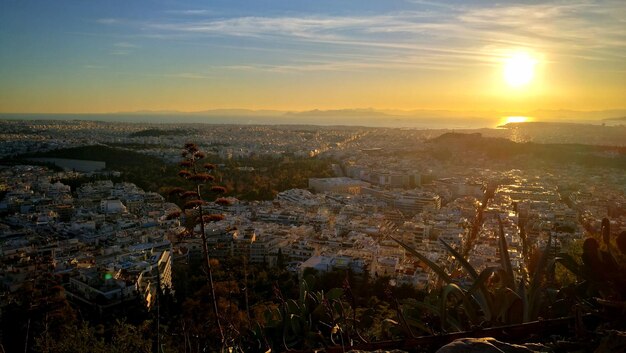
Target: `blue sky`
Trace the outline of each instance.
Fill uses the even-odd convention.
[[[532,109],[551,108],[602,109],[623,108],[626,100],[626,1],[593,1],[508,2],[460,1],[79,1],[58,0],[52,1],[0,0],[0,111],[69,112],[99,112],[147,109],[198,110],[215,108],[292,109],[375,107],[389,109]],[[503,93],[498,76],[502,61],[513,51],[530,52],[540,63],[533,89]]]

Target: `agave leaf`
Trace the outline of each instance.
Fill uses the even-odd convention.
[[[309,292],[308,291],[307,296],[310,300],[311,301],[315,303],[319,303],[323,301],[324,297],[324,295],[323,291],[319,291],[315,292]]]
[[[500,255],[501,265],[504,270],[506,275],[504,281],[509,288],[514,289],[515,287],[515,281],[511,262],[508,251],[508,245],[504,233],[502,220],[498,214],[499,230],[499,239]]]
[[[265,323],[268,325],[272,326],[276,325],[283,320],[283,316],[284,316],[282,312],[283,311],[278,308],[266,308],[263,313],[263,318],[265,319]]]
[[[439,239],[446,248],[455,258],[469,274],[474,282],[472,286],[473,287],[476,285],[479,290],[479,297],[478,301],[483,312],[486,317],[491,317],[492,308],[492,304],[490,298],[489,292],[484,284],[485,278],[479,282],[480,276],[473,266],[456,250],[453,248],[442,239]],[[474,293],[470,289],[469,293]]]
[[[423,255],[419,252],[403,242],[391,236],[388,237],[404,248],[410,253],[415,256],[421,261],[423,262],[434,272],[443,280],[448,284],[453,282],[449,275],[439,266]]]
[[[471,296],[466,293],[462,298],[463,300],[463,308],[471,324],[475,325],[480,323],[481,319],[478,314],[478,312],[476,308],[477,303],[474,297]]]
[[[321,318],[326,316],[326,308],[324,305],[320,304],[318,305],[316,305],[311,312],[312,317],[313,317],[317,320],[319,320]]]
[[[295,336],[301,336],[302,334],[302,326],[300,321],[300,317],[292,314],[290,318],[291,329]]]
[[[417,328],[426,334],[430,335],[432,334],[432,330],[422,322],[416,319],[412,318],[405,318],[405,320],[409,326],[415,327]]]
[[[397,315],[397,316],[399,323],[398,328],[403,332],[406,337],[412,337],[414,338],[415,336],[412,331],[410,325],[408,324],[402,308],[398,308]]]
[[[468,293],[474,293],[478,289],[482,287],[485,288],[484,291],[485,300],[487,301],[488,305],[487,304],[488,311],[485,311],[485,308],[481,307],[484,311],[485,319],[490,322],[496,318],[494,316],[497,310],[495,306],[493,295],[487,288],[485,285],[486,281],[495,273],[502,270],[500,268],[494,267],[490,267],[483,269],[478,277],[474,282],[470,288],[468,289]]]
[[[467,301],[466,294],[458,285],[452,283],[447,285],[442,289],[442,293],[440,299],[440,308],[442,325],[444,325],[444,329],[448,319],[447,307],[448,299],[449,295],[455,295],[463,301],[464,308],[469,317],[472,322],[476,322],[476,315],[474,310],[472,313],[472,308],[471,304]],[[473,318],[471,317],[473,314]]]
[[[282,336],[283,344],[286,350],[289,350],[291,345],[292,346],[297,343],[298,337],[292,334],[290,336],[290,328],[292,328],[291,319],[292,321],[291,315],[286,315],[283,320],[283,329]]]
[[[526,272],[524,272],[522,278],[520,279],[517,291],[518,296],[521,298],[522,311],[523,315],[522,318],[523,322],[525,322],[529,321],[527,313],[529,312],[529,297],[528,292],[526,286],[527,280],[526,276]]]
[[[578,277],[582,278],[586,280],[589,280],[587,273],[583,269],[571,255],[566,253],[560,253],[555,259],[556,262],[564,266],[568,270]]]
[[[485,281],[486,281],[495,273],[496,273],[501,270],[499,267],[488,267],[484,269],[483,269],[477,278],[472,285],[468,290],[468,292],[472,293],[478,289],[481,283],[484,285]]]
[[[343,318],[345,315],[343,306],[341,301],[339,300],[332,300],[331,304],[331,308],[335,311],[333,312],[338,314],[340,318]]]
[[[519,296],[515,291],[510,288],[501,288],[496,291],[496,296],[495,300],[496,306],[498,310],[496,318],[504,323],[508,323],[509,319],[509,315],[508,315],[512,305],[518,300],[522,301]]]
[[[533,274],[528,287],[528,300],[524,314],[524,321],[530,321],[536,319],[539,314],[541,293],[543,285],[543,281],[548,263],[549,253],[552,241],[552,234],[549,233],[548,241]]]
[[[329,290],[327,294],[324,296],[329,300],[335,300],[341,298],[341,297],[343,294],[343,289],[341,288],[334,288],[330,290]]]
[[[599,304],[609,308],[614,308],[619,309],[622,311],[626,310],[626,301],[609,300],[595,297],[597,298],[594,298],[598,303]]]
[[[308,291],[309,293],[309,287],[310,289],[309,282],[306,280],[308,279],[304,279],[300,282],[299,291],[299,298],[300,302],[304,302],[304,301],[307,296]]]
[[[420,301],[414,300],[407,300],[405,306],[409,306],[411,307],[402,311],[408,314],[408,317],[412,318],[419,317],[419,314],[415,316],[415,313],[420,313],[425,311],[442,318],[442,314],[440,309],[436,306]],[[461,326],[457,320],[453,318],[448,316],[447,318],[447,322],[453,329],[457,331],[461,331]],[[443,325],[443,319],[441,319],[442,323]]]
[[[291,299],[290,298],[287,302],[287,307],[288,311],[287,315],[292,315],[295,313],[299,313],[301,310],[300,306],[295,300]]]
[[[506,324],[519,324],[523,322],[524,318],[524,308],[525,310],[524,302],[524,298],[517,297],[512,299],[512,301],[508,307],[506,315]]]
[[[478,273],[472,265],[455,249],[442,239],[439,239],[440,241],[444,246],[457,260],[470,275],[473,279],[479,278],[478,277]]]

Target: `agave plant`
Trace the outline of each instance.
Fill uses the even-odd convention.
[[[219,332],[222,345],[226,342],[226,339],[220,318],[214,284],[212,266],[206,236],[205,228],[207,223],[219,221],[224,218],[222,214],[204,214],[202,206],[207,203],[202,196],[202,188],[209,185],[211,193],[218,194],[226,193],[226,189],[220,186],[212,185],[215,179],[212,173],[215,168],[214,164],[206,164],[202,167],[199,166],[201,160],[205,159],[205,154],[193,143],[186,143],[181,154],[183,159],[179,164],[182,169],[178,173],[179,176],[188,180],[195,186],[194,190],[185,190],[181,188],[175,188],[170,191],[170,195],[177,195],[184,203],[183,207],[188,215],[192,216],[190,227],[192,232],[196,224],[200,225],[200,234],[202,243],[203,257],[203,263],[209,287],[211,292],[213,313],[215,318],[215,324]]]
[[[350,340],[345,331],[347,318],[346,312],[343,307],[344,303],[341,299],[344,294],[343,288],[335,288],[328,291],[312,291],[308,288],[313,281],[313,276],[300,282],[298,299],[285,299],[277,285],[274,289],[274,293],[279,303],[277,307],[267,309],[265,313],[265,325],[258,325],[253,332],[259,342],[281,342],[281,347],[268,347],[279,351],[297,349],[313,349],[328,346],[347,344]]]
[[[333,288],[327,291],[321,290],[312,290],[316,279],[314,275],[308,275],[299,283],[299,296],[295,299],[286,299],[282,294],[277,283],[274,287],[274,293],[277,304],[266,309],[263,315],[263,324],[258,323],[251,333],[260,345],[276,351],[288,351],[292,350],[309,351],[326,347],[336,347],[346,351],[357,344],[369,342],[360,334],[362,329],[369,328],[374,312],[372,308],[357,310],[354,296],[347,276],[341,288]]]
[[[545,249],[542,253],[534,272],[530,278],[523,272],[520,280],[516,281],[508,250],[508,246],[504,233],[502,222],[499,217],[499,237],[500,267],[489,267],[479,272],[457,250],[441,239],[441,243],[467,273],[472,281],[471,286],[465,288],[458,283],[440,266],[429,259],[420,252],[397,239],[391,236],[393,240],[431,269],[444,284],[440,289],[439,306],[426,303],[407,302],[405,310],[412,320],[413,325],[419,326],[414,319],[419,312],[426,311],[441,317],[441,330],[452,330],[459,331],[476,325],[487,326],[502,325],[532,321],[537,319],[545,305],[543,292],[545,288],[546,269],[550,268],[548,255],[552,240],[550,235]],[[499,285],[489,284],[494,275],[499,277]]]
[[[622,232],[615,240],[617,247],[617,254],[614,254],[609,220],[605,217],[602,221],[600,238],[602,239],[602,246],[595,237],[588,237],[583,244],[582,265],[568,253],[560,253],[555,260],[578,277],[577,293],[580,293],[579,300],[591,297],[593,304],[598,304],[606,308],[617,308],[621,310],[626,310],[626,264],[624,260],[626,253],[626,232]]]

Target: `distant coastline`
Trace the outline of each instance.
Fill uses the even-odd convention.
[[[495,128],[498,124],[499,119],[478,118],[442,118],[438,117],[424,118],[405,116],[361,116],[353,115],[347,116],[325,115],[293,115],[259,116],[234,115],[222,116],[190,114],[177,114],[172,114],[0,114],[0,119],[7,120],[77,120],[122,123],[142,123],[165,124],[179,123],[194,124],[200,123],[205,124],[269,125],[309,125],[332,126],[351,126],[432,129],[462,129]]]
[[[94,121],[118,123],[180,124],[227,124],[250,125],[307,125],[330,126],[353,126],[426,129],[467,129],[496,128],[501,127],[505,115],[489,117],[473,117],[469,115],[450,116],[453,112],[441,111],[433,111],[431,116],[426,115],[429,111],[423,111],[410,116],[411,112],[404,112],[396,114],[371,110],[343,110],[292,112],[233,110],[216,110],[211,111],[191,113],[177,112],[137,112],[102,114],[48,114],[26,113],[0,113],[0,120],[24,120],[35,121],[66,120]],[[591,116],[580,119],[570,118],[541,119],[537,118],[533,121],[538,121],[589,124],[599,125],[604,123],[612,125],[622,123],[625,118],[596,118]]]

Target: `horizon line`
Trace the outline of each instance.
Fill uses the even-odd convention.
[[[537,108],[530,110],[521,111],[517,110],[489,110],[467,109],[433,108],[412,108],[408,109],[394,108],[377,108],[369,107],[365,108],[361,107],[347,108],[316,108],[296,110],[292,109],[268,108],[243,108],[239,107],[221,108],[212,108],[200,110],[141,109],[128,111],[120,111],[98,112],[89,111],[57,112],[39,112],[35,111],[29,112],[0,112],[0,115],[7,115],[11,114],[20,115],[30,115],[34,114],[51,115],[110,115],[133,114],[141,115],[174,113],[181,114],[198,114],[225,111],[273,112],[287,114],[311,113],[348,112],[378,113],[393,112],[405,113],[422,112],[437,112],[462,113],[482,113],[510,115],[519,115],[532,114],[538,112],[561,112],[584,113],[599,113],[619,111],[624,111],[626,114],[626,106],[618,108],[588,109],[583,110],[562,108],[555,109]]]

